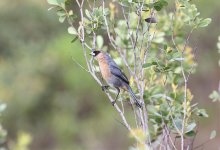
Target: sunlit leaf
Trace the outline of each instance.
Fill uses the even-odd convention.
[[[57,15],[60,16],[65,16],[66,15],[65,11],[61,10],[62,11],[57,11]]]
[[[210,100],[211,98],[213,102],[220,101],[220,93],[216,91],[213,91],[209,96]]]
[[[91,18],[90,12],[86,9],[85,12],[86,16],[89,18]]]
[[[211,18],[208,18],[204,19],[201,21],[200,22],[198,25],[198,27],[204,27],[208,26],[211,22]]]
[[[207,118],[208,116],[208,114],[207,114],[205,109],[198,109],[197,114],[198,116],[205,117]]]
[[[59,5],[58,1],[56,0],[47,0],[48,3],[52,5]]]
[[[3,103],[4,104],[0,104],[0,112],[4,111],[6,109],[7,105]]]
[[[194,123],[189,124],[186,128],[186,133],[189,132],[190,132],[195,129],[196,125],[196,123],[192,122]]]
[[[62,23],[65,21],[66,17],[67,16],[62,16],[60,17],[59,18],[59,22]]]
[[[210,135],[210,139],[214,139],[215,138],[217,133],[216,134],[216,130],[213,130]]]
[[[77,35],[78,34],[76,30],[73,26],[70,26],[68,29],[68,33],[70,34]]]

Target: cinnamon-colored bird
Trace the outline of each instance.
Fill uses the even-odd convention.
[[[98,62],[102,76],[109,86],[103,86],[102,89],[106,89],[110,86],[116,88],[117,90],[117,94],[115,99],[112,103],[113,105],[115,104],[117,99],[120,92],[120,88],[124,89],[129,92],[135,102],[136,105],[140,108],[141,108],[141,105],[134,93],[129,85],[129,83],[128,79],[124,73],[123,73],[119,67],[115,62],[110,56],[109,54],[102,51],[93,51],[91,54]]]

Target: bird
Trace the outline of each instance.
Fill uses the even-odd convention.
[[[101,74],[103,78],[107,83],[109,85],[105,86],[102,86],[102,90],[105,90],[109,88],[109,87],[113,87],[117,90],[117,94],[115,99],[112,103],[113,107],[114,106],[118,97],[120,93],[120,89],[124,89],[129,92],[131,96],[135,102],[136,106],[140,107],[138,108],[142,108],[142,107],[141,103],[137,100],[137,98],[131,88],[127,77],[122,71],[109,54],[103,51],[101,51],[95,50],[90,53],[98,62],[100,69]]]
[[[154,17],[149,17],[144,20],[148,23],[157,23],[157,19]]]

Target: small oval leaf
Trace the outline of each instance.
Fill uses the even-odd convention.
[[[76,30],[73,26],[70,26],[68,29],[68,33],[73,35],[77,35],[78,34]]]
[[[211,18],[205,18],[207,19],[203,19],[198,25],[200,27],[204,27],[208,26],[211,22]]]
[[[47,0],[48,3],[52,5],[59,5],[58,1],[56,0]]]
[[[214,139],[216,136],[216,130],[213,130],[210,135],[210,139]]]

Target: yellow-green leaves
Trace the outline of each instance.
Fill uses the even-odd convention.
[[[108,10],[107,8],[103,10],[103,8],[101,7],[96,7],[98,8],[93,8],[95,9],[91,11],[87,9],[85,9],[85,26],[87,34],[91,34],[93,32],[98,30],[103,26],[104,22],[103,12],[106,16],[108,14]]]
[[[135,129],[131,129],[130,136],[130,137],[135,138],[139,138],[137,139],[141,142],[144,142],[146,140],[147,136],[147,134],[142,130],[144,129],[138,128],[133,128]]]
[[[30,134],[26,132],[22,131],[18,133],[18,139],[13,148],[13,149],[20,150],[27,150],[30,148],[28,148],[32,141],[32,138]]]
[[[200,17],[200,12],[198,12],[196,5],[189,3],[191,2],[185,1],[180,2],[182,3],[178,3],[177,8],[177,13],[181,18],[182,16],[182,21],[183,21],[194,28],[203,27],[204,27],[208,26],[211,22],[211,18],[207,18],[205,19]]]

